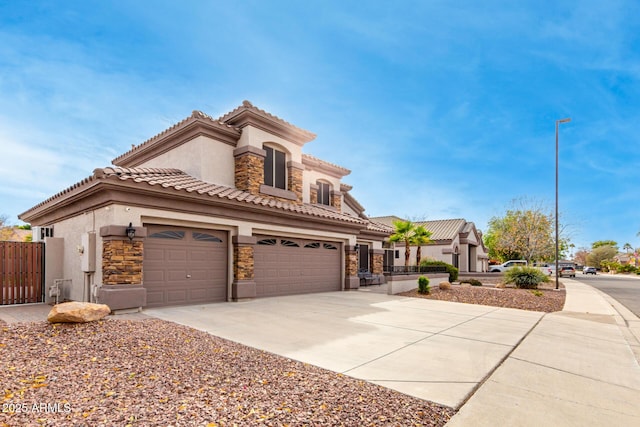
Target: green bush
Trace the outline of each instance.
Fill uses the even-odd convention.
[[[472,286],[482,286],[482,282],[477,279],[473,278],[469,278],[471,279],[462,279],[461,278],[460,283],[468,283]]]
[[[633,273],[637,271],[636,267],[630,264],[617,264],[615,267],[617,273]]]
[[[458,269],[452,265],[442,261],[433,260],[429,259],[423,259],[420,263],[420,267],[433,266],[445,266],[449,275],[449,282],[453,282],[457,280],[459,271]]]
[[[540,283],[549,282],[549,277],[536,267],[514,267],[506,271],[504,277],[505,283],[510,284],[515,284],[517,288],[528,289],[536,289]]]
[[[430,292],[429,280],[428,278],[424,276],[420,276],[418,279],[418,292],[421,294],[429,294]]]

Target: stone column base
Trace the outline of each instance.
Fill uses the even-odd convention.
[[[356,276],[352,276],[350,277],[346,277],[345,280],[345,290],[355,290],[359,289],[360,285],[360,278]]]
[[[237,280],[232,283],[232,299],[235,301],[239,301],[254,298],[256,297],[256,285],[255,281],[251,280]]]
[[[98,288],[98,293],[97,297],[99,303],[108,305],[111,310],[138,309],[147,305],[147,291],[142,285],[124,284],[119,285],[103,285]]]

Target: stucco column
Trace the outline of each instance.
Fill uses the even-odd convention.
[[[233,269],[234,279],[232,283],[232,299],[235,301],[256,297],[256,288],[254,268],[254,249],[257,239],[253,236],[245,236],[240,235],[232,237],[233,249]]]
[[[358,289],[360,284],[360,280],[357,274],[358,272],[358,254],[354,246],[349,245],[345,245],[345,290]]]
[[[139,308],[146,305],[146,290],[142,286],[143,280],[144,239],[147,231],[145,227],[135,227],[135,236],[132,240],[127,237],[126,231],[127,227],[123,225],[111,225],[101,227],[100,234],[102,241],[102,285],[98,291],[98,299],[100,303],[106,304],[113,310]]]

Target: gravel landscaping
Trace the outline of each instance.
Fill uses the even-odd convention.
[[[556,283],[547,283],[540,285],[537,292],[525,289],[517,289],[512,287],[500,288],[494,286],[499,283],[501,279],[483,278],[482,283],[490,286],[475,286],[455,284],[448,290],[440,290],[437,284],[432,284],[430,294],[418,294],[417,289],[399,294],[405,296],[440,300],[453,302],[477,304],[534,311],[549,312],[561,311],[564,305],[566,293],[562,284],[559,290],[554,289]]]
[[[238,344],[186,327],[157,319],[137,320],[116,320],[110,319],[84,324],[51,324],[44,322],[0,324],[0,391],[3,395],[0,426],[237,426],[256,425],[279,426],[442,426],[454,415],[453,409],[398,393],[386,388]]]
[[[80,324],[51,324],[44,322],[7,324],[0,322],[0,392],[2,396],[1,426],[236,426],[255,425],[278,426],[443,426],[456,412],[451,408],[408,396],[386,388],[219,338],[197,330],[157,319],[123,320],[108,318],[102,321]],[[565,289],[554,290],[552,284],[544,284],[536,294],[530,290],[494,287],[500,279],[485,278],[482,286],[454,285],[448,290],[440,290],[436,284],[428,295],[412,291],[401,294],[406,296],[548,312],[561,311],[565,300]]]

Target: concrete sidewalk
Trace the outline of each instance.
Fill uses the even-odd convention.
[[[640,352],[640,323],[637,317],[615,301],[592,287],[573,280],[562,279],[568,293],[564,311],[546,315],[535,328],[484,383],[449,422],[448,427],[477,426],[640,426],[640,367],[638,363]]]

